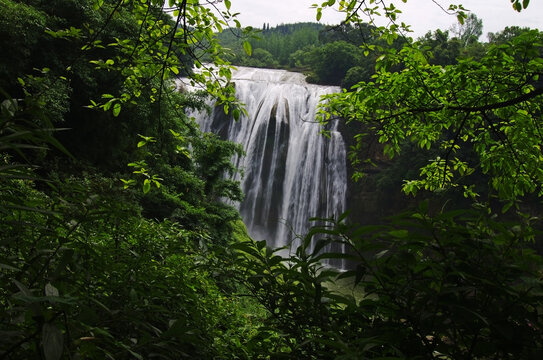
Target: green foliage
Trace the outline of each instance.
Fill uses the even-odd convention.
[[[341,86],[346,89],[350,89],[352,86],[357,84],[370,78],[371,69],[366,68],[358,66],[354,66],[349,69],[346,73],[341,83]]]
[[[269,29],[264,28],[257,38],[250,41],[254,50],[252,56],[247,56],[242,49],[241,45],[245,39],[240,31],[222,33],[219,37],[222,45],[234,51],[228,58],[233,64],[246,66],[274,68],[280,67],[308,73],[308,82],[337,85],[342,84],[348,70],[354,67],[349,78],[345,82],[346,86],[354,84],[354,78],[367,80],[373,72],[373,62],[376,57],[362,57],[364,51],[358,48],[368,49],[377,39],[373,32],[374,28],[365,23],[354,26],[347,24],[325,27],[315,23],[298,23],[282,25]],[[355,74],[356,69],[363,69],[359,75]]]
[[[243,65],[252,67],[271,68],[275,68],[279,66],[278,62],[274,59],[272,55],[269,51],[259,48],[254,50],[251,56],[243,60],[242,61]]]
[[[313,49],[308,55],[309,57],[308,62],[316,77],[315,82],[327,84],[339,84],[346,74],[348,70],[355,66],[359,57],[362,55],[360,50],[356,46],[343,41],[338,41],[325,44],[321,47]]]
[[[366,22],[363,22],[355,24],[348,22],[339,23],[341,24],[328,26],[319,33],[319,39],[322,44],[339,41],[345,41],[352,44],[360,46],[366,49],[370,45],[379,39],[374,31],[375,27]]]
[[[122,195],[111,180],[88,175],[85,179],[71,178],[53,185],[62,192],[46,194],[36,189],[36,183],[2,178],[2,187],[13,197],[25,200],[12,204],[2,203],[4,210],[1,223],[0,262],[2,268],[0,302],[4,310],[0,318],[2,325],[1,354],[10,358],[31,358],[42,352],[47,359],[69,358],[76,356],[87,358],[146,358],[158,355],[169,358],[245,358],[237,347],[246,340],[247,330],[237,300],[222,294],[211,274],[210,253],[203,247],[208,235],[187,230],[174,223],[167,222],[157,223],[139,218],[137,205],[126,194]]]
[[[355,87],[330,99],[330,114],[361,122],[376,131],[388,156],[404,154],[408,140],[435,159],[420,169],[421,178],[406,183],[406,192],[459,186],[470,196],[477,196],[467,177],[484,172],[501,199],[511,200],[541,188],[538,116],[540,112],[541,33],[515,29],[494,35],[492,47],[462,47],[444,32],[431,34],[416,45],[399,38],[398,11],[392,4],[383,8],[391,24],[388,28],[360,23],[358,13],[365,1],[326,1],[316,8],[319,17],[325,7],[339,6],[357,26],[346,23],[320,33],[321,25],[309,24],[264,27],[261,40],[251,39],[251,29],[242,29],[226,0],[220,15],[211,9],[219,3],[168,0],[176,21],[163,12],[164,1],[70,0],[0,1],[3,11],[0,15],[1,74],[0,143],[0,358],[37,358],[142,359],[146,358],[229,359],[282,358],[303,359],[354,358],[541,358],[541,258],[528,248],[537,236],[527,215],[512,223],[496,221],[487,210],[441,213],[430,217],[425,209],[399,217],[382,227],[347,226],[345,214],[336,221],[322,218],[286,259],[264,244],[252,242],[236,210],[223,202],[242,200],[239,184],[228,177],[237,171],[229,159],[243,154],[240,146],[201,132],[183,110],[204,107],[204,96],[175,92],[174,77],[186,74],[236,119],[244,109],[234,96],[229,59],[216,38],[233,21],[238,49],[246,52],[241,61],[254,61],[255,66],[290,65],[312,70],[314,80]],[[470,21],[461,6],[450,6],[467,27]],[[344,273],[322,264],[345,263]],[[517,11],[529,2],[511,1]],[[367,14],[378,15],[378,7],[365,9]],[[72,130],[58,132],[59,123]],[[406,165],[392,170],[403,174]]]
[[[514,9],[519,12],[528,7],[530,0],[522,0],[522,4],[520,0],[511,0],[511,1],[513,8]]]
[[[314,23],[297,23],[281,25],[270,29],[264,29],[260,32],[256,33],[253,37],[247,40],[242,31],[233,30],[229,32],[225,32],[219,35],[221,45],[232,50],[233,54],[228,58],[233,64],[246,66],[275,68],[280,66],[284,67],[289,64],[291,55],[298,50],[308,46],[315,45],[319,42],[319,31],[323,29],[322,25]],[[253,50],[252,54],[248,53],[246,48],[249,44]]]
[[[523,28],[516,26],[506,26],[503,30],[499,32],[493,33],[492,32],[488,33],[488,39],[490,43],[497,44],[502,44],[507,42],[511,40],[525,32],[529,31],[530,29],[525,27]]]
[[[335,116],[340,116],[350,121],[360,121],[368,124],[375,130],[380,142],[385,144],[384,151],[391,158],[398,154],[404,141],[411,141],[424,150],[436,145],[442,154],[421,169],[421,178],[408,183],[406,191],[413,192],[421,188],[436,190],[456,185],[455,179],[467,177],[477,168],[490,177],[489,185],[503,199],[515,199],[529,193],[540,192],[542,179],[539,175],[541,166],[539,146],[540,138],[537,117],[541,104],[540,74],[542,70],[541,53],[541,32],[529,30],[506,44],[491,46],[480,60],[466,59],[459,60],[457,65],[437,66],[426,63],[418,44],[410,44],[399,51],[389,51],[377,64],[378,71],[371,82],[357,84],[351,92],[328,96],[330,113]],[[405,69],[396,73],[393,66],[400,66]],[[473,152],[458,153],[463,147]]]
[[[40,35],[45,31],[46,23],[46,18],[45,14],[29,5],[23,3],[10,0],[0,0],[0,6],[3,10],[0,14],[0,35],[2,50],[0,57],[0,88],[5,91],[9,91],[9,87],[16,84],[16,76],[20,74],[22,69],[28,65],[34,48],[38,44]],[[12,59],[17,59],[17,61],[12,61]]]
[[[250,339],[258,325],[244,315],[260,312],[256,304],[246,311],[247,301],[231,296],[232,281],[225,276],[236,271],[224,246],[234,239],[228,220],[240,218],[236,211],[215,201],[215,196],[226,196],[216,178],[231,156],[220,152],[223,143],[213,136],[205,136],[195,153],[195,159],[224,156],[222,162],[210,169],[186,171],[187,176],[198,179],[202,200],[197,195],[184,199],[187,208],[200,207],[199,214],[179,216],[179,222],[145,220],[140,214],[140,192],[122,191],[117,180],[91,174],[97,171],[92,168],[76,177],[67,173],[50,173],[45,180],[37,175],[33,166],[15,160],[20,159],[30,161],[35,158],[34,152],[46,153],[48,145],[64,150],[52,136],[52,128],[42,128],[44,122],[23,120],[43,117],[42,104],[29,97],[25,101],[9,100],[2,101],[0,121],[0,150],[12,152],[14,156],[3,154],[0,166],[0,268],[0,303],[4,310],[0,316],[1,330],[0,355],[9,358],[31,358],[39,356],[49,359],[71,358],[75,356],[86,358],[146,358],[153,356],[172,358],[252,358],[243,344]],[[154,143],[152,138],[144,137],[147,147]],[[180,184],[178,180],[169,182],[169,188]],[[207,198],[204,192],[207,185],[211,189]],[[226,147],[235,150],[237,146],[225,143]]]
[[[173,94],[171,77],[188,73],[222,104],[236,112],[242,111],[233,94],[233,88],[214,78],[209,70],[192,73],[193,64],[199,57],[196,43],[205,42],[209,59],[223,76],[229,76],[229,68],[222,59],[223,54],[214,34],[235,17],[227,9],[221,20],[207,7],[184,1],[172,2],[171,6],[179,8],[176,14],[187,21],[176,22],[161,11],[162,3],[158,1],[82,1],[64,0],[48,1],[34,0],[26,3],[4,0],[6,9],[0,20],[0,31],[7,35],[1,37],[0,46],[5,49],[0,60],[1,88],[13,97],[33,96],[42,100],[45,115],[53,122],[72,129],[59,139],[78,157],[117,172],[133,159],[133,145],[138,133],[165,140],[168,129],[177,129],[180,121],[180,100]],[[200,62],[196,61],[196,66],[203,67]],[[96,109],[104,110],[101,115]],[[176,102],[173,107],[168,102]]]
[[[202,228],[212,233],[216,241],[230,233],[228,222],[239,218],[239,214],[232,206],[224,204],[222,200],[240,201],[243,197],[238,181],[232,180],[233,175],[238,171],[231,162],[232,156],[244,153],[241,145],[221,140],[215,134],[201,133],[192,121],[185,118],[186,124],[177,124],[176,130],[170,129],[169,137],[158,141],[153,137],[141,136],[138,145],[140,160],[127,164],[134,169],[132,177],[123,180],[126,188],[138,184],[142,186],[144,195],[142,198],[143,212],[145,216],[161,220],[166,218],[180,222],[191,228]]]
[[[13,59],[7,51],[2,53],[3,88],[0,119],[0,284],[1,324],[0,357],[5,358],[177,358],[253,358],[258,349],[244,346],[252,337],[258,324],[250,317],[261,312],[259,305],[234,297],[236,268],[227,247],[234,240],[232,223],[240,219],[237,210],[221,201],[242,199],[238,182],[224,179],[223,173],[236,171],[230,161],[232,154],[241,152],[240,147],[201,132],[182,110],[203,105],[202,97],[174,92],[172,77],[192,68],[196,43],[205,42],[222,75],[229,75],[213,35],[222,23],[209,9],[192,2],[170,2],[184,16],[176,23],[161,11],[162,1],[31,1],[24,3],[3,0],[7,12],[0,16],[0,32],[11,35],[16,29],[26,38],[14,37],[20,59]],[[240,112],[231,87],[222,88],[223,82],[208,81],[211,71],[191,75],[230,110]],[[109,171],[125,171],[130,162],[135,179]],[[54,126],[60,123],[71,129],[63,136]],[[140,181],[144,192],[129,189]],[[77,157],[70,158],[58,139]],[[125,191],[116,176],[125,178]],[[6,43],[11,37],[2,37],[2,46]],[[232,19],[227,10],[223,18]]]
[[[39,75],[27,75],[17,79],[26,97],[32,97],[34,102],[42,108],[42,117],[47,118],[52,124],[59,124],[63,122],[65,114],[70,111],[70,103],[69,99],[72,91],[66,79],[55,79],[48,75],[50,69],[44,68],[39,73]]]
[[[423,38],[419,39],[421,48],[427,51],[426,54],[429,63],[433,65],[453,65],[457,63],[462,47],[461,42],[454,38],[450,40],[448,31],[442,31],[438,29],[432,33],[428,32]]]
[[[423,205],[420,210],[397,217],[388,225],[359,227],[328,219],[325,225],[315,227],[303,238],[302,243],[289,257],[283,258],[262,243],[247,243],[237,246],[240,252],[240,260],[251,270],[248,287],[270,312],[268,323],[282,332],[284,337],[277,349],[277,357],[299,359],[433,359],[537,358],[541,356],[542,306],[541,257],[527,247],[535,237],[528,221],[512,224],[491,220],[484,209],[450,212],[429,216]],[[322,265],[323,261],[339,259],[349,261],[349,271],[339,272]],[[333,293],[325,284],[349,278],[353,287]],[[349,248],[346,253],[322,252],[323,247],[341,243]],[[315,249],[306,254],[312,243]]]

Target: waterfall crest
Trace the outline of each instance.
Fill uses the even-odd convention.
[[[240,212],[251,236],[257,240],[266,239],[271,247],[285,246],[294,238],[293,234],[304,234],[310,226],[308,218],[337,216],[345,210],[347,185],[346,154],[345,145],[336,123],[330,124],[330,139],[322,135],[320,125],[315,122],[316,111],[321,95],[340,91],[337,87],[307,84],[302,74],[279,70],[261,69],[240,67],[233,73],[232,80],[235,84],[236,95],[246,106],[248,117],[243,116],[236,122],[226,118],[221,109],[216,109],[212,116],[200,113],[195,116],[203,131],[217,133],[225,139],[242,144],[247,156],[233,159],[235,165],[244,171],[244,176],[236,175],[241,182],[245,198],[239,205]]]

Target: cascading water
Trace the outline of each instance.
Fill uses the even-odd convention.
[[[330,138],[322,136],[320,125],[315,122],[316,111],[321,95],[337,92],[340,88],[307,84],[302,74],[278,70],[239,67],[232,75],[238,99],[246,105],[248,117],[244,116],[237,122],[227,119],[221,109],[216,109],[211,117],[205,113],[194,114],[203,131],[218,133],[224,138],[243,145],[247,156],[233,159],[238,168],[244,170],[244,176],[239,178],[246,198],[239,204],[240,212],[251,236],[257,240],[266,239],[271,247],[284,247],[294,238],[293,234],[304,234],[310,226],[309,218],[337,216],[345,210],[347,184],[345,145],[335,123],[329,124]]]

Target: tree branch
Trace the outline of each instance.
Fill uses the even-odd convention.
[[[439,111],[446,108],[452,110],[466,112],[470,113],[483,112],[503,108],[521,103],[532,99],[538,96],[543,94],[543,85],[542,87],[536,88],[532,91],[528,93],[522,95],[502,102],[493,103],[480,106],[449,106],[441,105],[436,107],[430,108],[424,108],[407,110],[404,112],[418,113],[422,112],[422,113]]]
[[[407,114],[425,113],[436,112],[446,109],[470,113],[483,113],[487,111],[500,109],[521,103],[532,99],[543,94],[543,86],[541,86],[528,93],[522,95],[505,101],[479,106],[451,106],[441,105],[433,107],[407,109],[398,113],[375,119],[375,121],[379,122],[387,120]]]

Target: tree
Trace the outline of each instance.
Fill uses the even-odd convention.
[[[362,45],[370,43],[375,39],[373,31],[372,33],[373,26],[366,22],[353,24],[351,23],[343,22],[338,25],[328,26],[319,32],[319,40],[323,43],[338,41],[345,41],[355,45]]]
[[[457,38],[449,39],[449,31],[441,31],[439,29],[433,32],[428,32],[423,38],[419,39],[422,48],[428,47],[427,59],[430,64],[443,65],[456,64],[462,45],[460,41]]]
[[[325,44],[321,47],[315,48],[310,52],[308,62],[313,70],[317,83],[339,85],[349,69],[356,65],[358,59],[361,55],[361,51],[356,46],[343,41],[337,41]]]
[[[484,57],[478,62],[470,59],[462,60],[457,64],[444,67],[426,64],[420,50],[414,46],[406,47],[396,54],[390,54],[388,60],[378,65],[378,76],[372,83],[360,83],[356,91],[329,97],[332,114],[343,117],[351,121],[369,122],[385,144],[385,152],[391,157],[398,153],[402,141],[414,141],[422,149],[430,149],[431,145],[440,148],[442,153],[421,170],[422,180],[408,181],[403,189],[408,193],[413,193],[422,188],[434,190],[453,185],[453,176],[465,178],[478,169],[490,177],[489,184],[503,199],[512,200],[527,193],[535,192],[541,194],[543,159],[540,154],[539,145],[541,138],[537,116],[542,106],[543,85],[539,77],[543,69],[543,63],[539,61],[541,49],[538,45],[542,39],[542,34],[536,30],[521,35],[508,45],[490,47]],[[457,153],[461,147],[471,147],[478,158],[461,159]],[[389,72],[386,68],[392,63],[401,63],[406,68],[400,73]]]
[[[370,124],[379,137],[379,141],[385,144],[385,153],[391,157],[399,152],[403,141],[412,141],[422,149],[439,148],[441,154],[420,170],[420,179],[407,179],[403,190],[408,193],[415,193],[420,189],[437,190],[458,185],[465,190],[467,196],[477,196],[471,192],[469,182],[458,183],[454,179],[464,180],[479,171],[488,176],[489,188],[497,192],[500,198],[511,201],[532,192],[542,195],[543,173],[539,144],[541,140],[538,117],[542,104],[543,85],[540,76],[543,70],[541,59],[541,46],[542,34],[535,29],[515,37],[508,43],[488,48],[485,56],[480,60],[464,59],[453,65],[442,66],[430,65],[418,43],[407,42],[401,50],[388,49],[376,64],[377,74],[373,81],[359,84],[352,91],[328,96],[326,106],[330,111],[323,119],[339,116],[351,121],[360,121]],[[380,29],[385,38],[397,37],[397,28]],[[401,72],[395,72],[393,66],[403,68]],[[468,147],[470,152],[459,152]]]
[[[523,28],[516,26],[510,26],[512,27],[506,26],[502,31],[494,33],[489,32],[487,36],[490,43],[498,44],[502,44],[507,42],[518,36],[522,33],[531,29],[525,27]]]
[[[454,24],[451,28],[451,32],[459,38],[461,42],[464,47],[476,42],[482,34],[483,28],[482,20],[478,18],[474,13],[470,13],[466,19],[462,23],[458,24]]]

